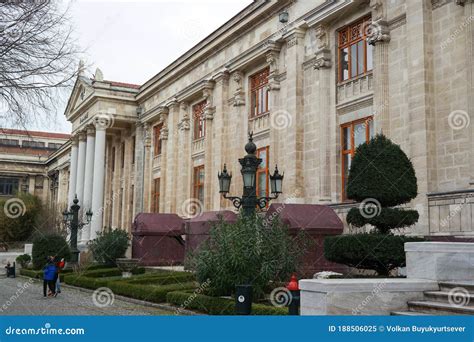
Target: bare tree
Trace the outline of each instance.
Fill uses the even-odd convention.
[[[62,89],[71,86],[77,74],[77,62],[80,52],[72,36],[72,28],[68,15],[68,7],[61,8],[61,2],[52,0],[0,0],[0,116],[12,124],[24,126],[38,120],[38,115],[44,114],[53,115],[57,112],[60,94]]]

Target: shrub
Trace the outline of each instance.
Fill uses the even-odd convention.
[[[119,229],[113,230],[99,233],[97,238],[89,242],[89,247],[96,261],[107,265],[114,266],[116,265],[116,259],[125,257],[126,250],[130,244],[130,239],[129,235],[126,231]]]
[[[122,275],[122,271],[117,268],[105,268],[107,269],[88,270],[81,273],[80,274],[87,277],[94,278],[103,278],[108,277],[121,276]],[[145,273],[145,269],[141,267],[139,267],[134,269],[130,272],[133,274],[141,274]]]
[[[73,274],[69,274],[64,277],[64,282],[70,285],[86,288],[95,290],[96,289],[100,287],[106,287],[111,279],[94,278]]]
[[[324,244],[324,255],[328,260],[360,269],[374,270],[380,275],[388,276],[390,271],[398,267],[403,267],[406,263],[404,247],[404,243],[409,242],[416,242],[423,241],[423,239],[411,237],[390,235],[391,234],[366,233],[368,234],[360,234],[326,237]]]
[[[0,199],[0,206],[3,210],[0,210],[0,241],[10,242],[30,240],[34,228],[38,226],[38,221],[42,208],[40,199],[36,196],[26,193],[19,193],[13,198],[4,198]]]
[[[26,268],[30,262],[31,260],[31,256],[27,254],[21,254],[23,255],[19,255],[16,259],[16,262],[20,264],[22,268]]]
[[[62,236],[55,234],[49,234],[45,235],[38,235],[34,238],[33,242],[32,257],[33,265],[35,269],[39,269],[43,267],[47,261],[47,257],[51,256],[55,256],[60,259],[63,258],[67,261],[70,260],[71,253],[68,245],[66,241]]]
[[[194,310],[211,315],[235,315],[235,301],[232,299],[217,297],[213,297],[201,294],[179,291],[169,292],[166,297],[168,303],[172,304],[184,309]],[[252,303],[252,315],[288,315],[288,309],[261,304]]]
[[[43,271],[41,270],[33,270],[25,268],[23,268],[19,270],[21,275],[32,278],[37,279],[43,279]],[[71,270],[62,270],[60,274],[60,280],[63,281],[67,273],[71,273]]]
[[[347,223],[359,227],[369,224],[373,226],[381,233],[389,233],[391,229],[400,228],[413,225],[418,221],[419,216],[417,211],[399,208],[389,208],[395,206],[405,204],[417,196],[417,180],[413,166],[411,162],[401,148],[382,135],[377,135],[376,137],[358,147],[351,164],[348,180],[347,193],[348,198],[362,203],[359,208],[352,208],[347,215]]]
[[[240,216],[236,223],[229,223],[222,220],[211,227],[209,237],[187,262],[190,268],[195,270],[197,278],[200,284],[210,281],[210,286],[206,289],[207,293],[220,296],[232,294],[235,290],[235,285],[246,284],[252,284],[255,298],[261,296],[272,281],[287,281],[291,274],[297,270],[307,246],[302,235],[292,238],[289,234],[288,229],[278,218],[269,223],[257,216],[251,217]]]
[[[160,286],[140,285],[130,284],[125,281],[111,281],[106,284],[115,294],[121,295],[137,299],[142,300],[148,301],[156,303],[161,303],[166,302],[166,296],[168,292],[183,290],[193,290],[196,286],[196,282],[190,282],[179,284],[172,284]]]

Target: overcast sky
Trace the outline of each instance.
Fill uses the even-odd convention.
[[[142,84],[153,76],[252,2],[251,0],[194,0],[180,0],[176,1],[154,0],[128,1],[118,0],[74,0],[71,5],[71,13],[76,35],[80,44],[86,51],[85,60],[87,65],[91,65],[88,74],[92,75],[98,66],[104,74],[104,79],[131,83]],[[70,132],[70,126],[61,112],[56,123],[43,124],[39,123],[34,129],[62,132]]]

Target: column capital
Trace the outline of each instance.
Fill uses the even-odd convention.
[[[86,132],[82,131],[77,134],[77,139],[78,137],[79,142],[84,141],[86,141]]]
[[[86,129],[86,132],[87,136],[95,136],[95,128],[92,124],[90,127],[89,125]]]
[[[288,48],[298,45],[299,42],[305,35],[306,30],[304,29],[295,27],[291,29],[283,35],[283,39],[285,39],[287,43]]]
[[[367,37],[367,42],[372,45],[376,45],[378,43],[387,43],[391,40],[389,27],[388,22],[382,19],[376,21],[372,21],[365,29]]]
[[[78,145],[78,139],[77,134],[76,134],[72,136],[71,139],[71,144],[73,147],[77,147]]]
[[[179,104],[179,103],[176,98],[173,98],[171,99],[167,102],[165,106],[169,109],[167,110],[175,110],[173,109],[178,108]]]

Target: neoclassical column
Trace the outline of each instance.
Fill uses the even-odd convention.
[[[215,154],[214,149],[214,135],[215,131],[214,126],[214,116],[216,112],[216,108],[214,104],[214,83],[209,83],[203,91],[203,97],[205,98],[206,104],[204,111],[205,129],[205,135],[204,176],[204,201],[203,206],[201,209],[202,212],[211,208],[212,202],[212,194],[214,193],[215,185],[215,175],[218,174],[213,172],[213,159]]]
[[[190,117],[188,112],[189,108],[188,104],[185,102],[180,102],[180,120],[178,126],[178,141],[179,149],[177,181],[178,188],[177,193],[177,205],[178,215],[183,214],[181,208],[182,204],[190,197],[190,187],[191,181],[189,177],[191,168],[191,156],[190,147],[191,143],[190,128]]]
[[[152,135],[150,126],[147,122],[144,125],[144,162],[143,185],[143,212],[151,212],[151,191],[152,165],[151,144]],[[159,205],[162,206],[162,200]],[[160,184],[162,188],[163,185]],[[159,181],[162,183],[162,180]],[[159,209],[162,210],[162,208]]]
[[[374,82],[374,106],[375,126],[378,133],[383,132],[385,136],[390,136],[390,127],[389,104],[390,95],[389,90],[389,62],[388,58],[389,50],[390,34],[386,17],[386,6],[381,0],[371,0],[370,5],[372,9],[372,22],[366,29],[368,36],[368,43],[374,46],[373,62]]]
[[[78,134],[79,145],[78,148],[77,175],[76,186],[76,195],[79,200],[79,204],[83,209],[83,202],[84,182],[85,170],[86,148],[86,134],[82,132]]]
[[[103,221],[104,187],[105,165],[106,132],[104,127],[99,122],[95,127],[96,129],[94,155],[93,181],[92,200],[92,208],[93,216],[91,224],[90,238],[91,240],[96,238],[98,233],[102,230]]]
[[[86,141],[86,149],[85,172],[84,180],[83,203],[82,205],[83,209],[83,215],[91,208],[92,204],[93,176],[94,163],[95,147],[95,131],[93,127],[88,127],[86,133],[87,136]],[[90,224],[83,227],[82,231],[81,242],[86,242],[89,240],[90,232]]]
[[[76,192],[77,173],[78,151],[78,141],[76,136],[71,139],[71,152],[69,172],[69,182],[68,197],[67,201],[68,207],[72,205]]]
[[[279,157],[285,161],[284,166],[279,168],[285,171],[285,184],[286,192],[291,194],[291,201],[298,203],[303,203],[305,194],[304,182],[303,147],[304,143],[303,100],[303,70],[302,65],[304,58],[304,46],[303,41],[305,34],[305,30],[298,28],[293,28],[287,32],[284,36],[287,46],[286,63],[287,67],[286,80],[286,112],[279,115],[286,115],[287,126],[286,129],[281,131],[280,135],[285,137],[285,143]]]
[[[177,197],[176,190],[177,192],[178,172],[177,164],[178,156],[178,149],[177,128],[179,117],[179,103],[174,99],[167,104],[168,112],[167,122],[168,132],[166,139],[166,180],[165,187],[166,185],[165,196],[165,212],[170,213],[176,213],[177,203]]]
[[[471,0],[464,3],[465,11],[465,16],[467,24],[466,33],[466,46],[467,52],[466,56],[467,76],[467,109],[470,120],[470,124],[468,128],[470,131],[470,168],[471,172],[470,181],[470,187],[474,189],[474,95],[474,62],[473,64],[474,56],[474,1]]]
[[[325,25],[321,24],[315,28],[315,33],[317,41],[317,46],[316,57],[314,67],[317,72],[318,85],[316,91],[318,98],[317,102],[319,118],[319,162],[320,166],[319,181],[319,200],[325,202],[331,200],[330,157],[330,133],[332,129],[328,115],[331,111],[331,78],[332,72],[331,51],[329,47],[329,33],[328,29]]]
[[[144,166],[145,136],[144,127],[143,123],[139,122],[136,124],[135,147],[135,156],[134,189],[134,198],[133,202],[134,204],[133,213],[134,217],[139,213],[144,211],[143,201],[144,193]]]

